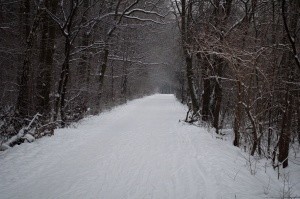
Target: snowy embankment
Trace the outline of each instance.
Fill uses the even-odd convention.
[[[133,101],[101,115],[89,118],[79,124],[77,128],[72,128],[57,130],[54,136],[38,140],[33,143],[26,143],[8,150],[0,154],[0,199],[11,198],[33,199],[48,198],[86,198],[105,199],[134,198],[138,199],[147,198],[168,198],[172,199],[203,198],[211,199],[228,198],[258,198],[277,197],[282,195],[283,182],[276,180],[276,174],[271,168],[264,169],[259,162],[249,161],[249,156],[225,141],[214,138],[207,130],[179,122],[185,115],[185,107],[176,101],[173,95],[154,95],[145,98]],[[251,175],[250,169],[256,174]]]

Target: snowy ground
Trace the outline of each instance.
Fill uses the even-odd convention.
[[[261,167],[265,163],[261,162],[249,161],[249,156],[225,141],[218,139],[206,130],[178,121],[185,116],[185,108],[171,95],[154,95],[141,99],[132,101],[109,112],[85,120],[75,128],[57,130],[55,136],[38,140],[32,144],[27,143],[8,150],[0,155],[0,199],[7,199],[21,198],[25,199],[68,198],[72,199],[76,198],[107,199],[134,198],[138,199],[147,198],[193,199],[205,198],[210,199],[231,198],[260,198],[277,197],[282,195],[282,182],[276,179],[276,174],[272,169]],[[250,169],[256,174],[251,176]]]

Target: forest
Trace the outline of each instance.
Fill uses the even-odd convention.
[[[16,135],[23,128],[36,138],[53,134],[54,128],[67,126],[89,115],[94,115],[132,99],[147,95],[161,89],[157,84],[167,84],[172,75],[166,78],[154,76],[156,70],[166,71],[166,65],[171,65],[164,57],[172,51],[173,40],[176,35],[176,31],[171,32],[173,25],[167,21],[166,17],[170,12],[166,2],[162,1],[86,0],[65,1],[55,0],[36,1],[30,0],[19,1],[1,0],[0,5],[1,10],[0,14],[1,72],[0,82],[1,86],[0,135],[2,143]],[[19,136],[15,137],[7,143],[11,146],[23,141],[21,137],[26,133],[22,132]],[[157,48],[158,43],[166,44]],[[153,76],[157,80],[150,80]]]
[[[252,156],[257,155],[271,159],[275,168],[279,166],[288,167],[289,149],[300,143],[300,83],[300,62],[299,57],[300,39],[300,26],[299,22],[300,12],[300,1],[274,0],[265,1],[255,0],[240,0],[190,1],[175,1],[174,6],[178,14],[182,39],[183,52],[182,54],[186,62],[184,69],[187,94],[178,94],[191,107],[186,120],[192,123],[198,121],[214,128],[217,134],[222,133],[222,129],[233,129],[234,135],[233,145],[245,148]]]
[[[179,100],[189,108],[187,114],[182,116],[188,124],[211,128],[220,136],[224,135],[229,128],[233,135],[233,145],[241,148],[252,156],[264,157],[272,161],[274,168],[288,166],[289,154],[300,142],[300,1],[296,0],[65,0],[0,0],[0,149],[4,150],[26,141],[53,135],[54,129],[66,127],[89,115],[96,115],[131,100],[155,93],[174,93]]]

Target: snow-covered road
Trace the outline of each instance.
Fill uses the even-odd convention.
[[[156,95],[130,102],[111,111],[85,120],[75,128],[61,129],[56,131],[55,136],[38,140],[34,143],[21,145],[0,154],[0,199],[25,199],[68,198],[73,199],[77,198],[110,199],[131,198],[138,199],[147,198],[194,199],[205,198],[209,199],[230,198],[264,198],[280,194],[280,183],[275,179],[276,175],[257,168],[255,175],[251,175],[246,160],[248,156],[226,142],[215,138],[207,130],[179,122],[185,115],[186,111],[183,105],[176,101],[173,95]]]

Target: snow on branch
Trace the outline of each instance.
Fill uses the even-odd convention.
[[[151,19],[144,19],[139,17],[131,16],[124,16],[124,18],[136,20],[144,22],[151,22],[156,24],[165,25],[165,23],[161,22]]]
[[[29,133],[29,129],[30,130],[32,125],[36,119],[40,116],[42,115],[38,113],[37,113],[30,122],[27,126],[19,130],[18,134],[12,137],[7,141],[0,146],[0,151],[3,151],[10,148],[17,142],[21,139],[27,140],[28,142],[32,142],[36,139]]]
[[[135,8],[137,9],[133,9],[126,13],[124,14],[129,15],[130,15],[134,13],[141,13],[153,15],[163,18],[167,15],[162,15],[158,13],[153,11],[149,11],[142,9]]]
[[[143,65],[165,65],[165,63],[161,63],[149,62],[144,62],[136,60],[127,59],[125,60],[121,57],[112,56],[108,58],[110,59],[108,60],[117,61],[122,61],[126,62],[135,63]]]

